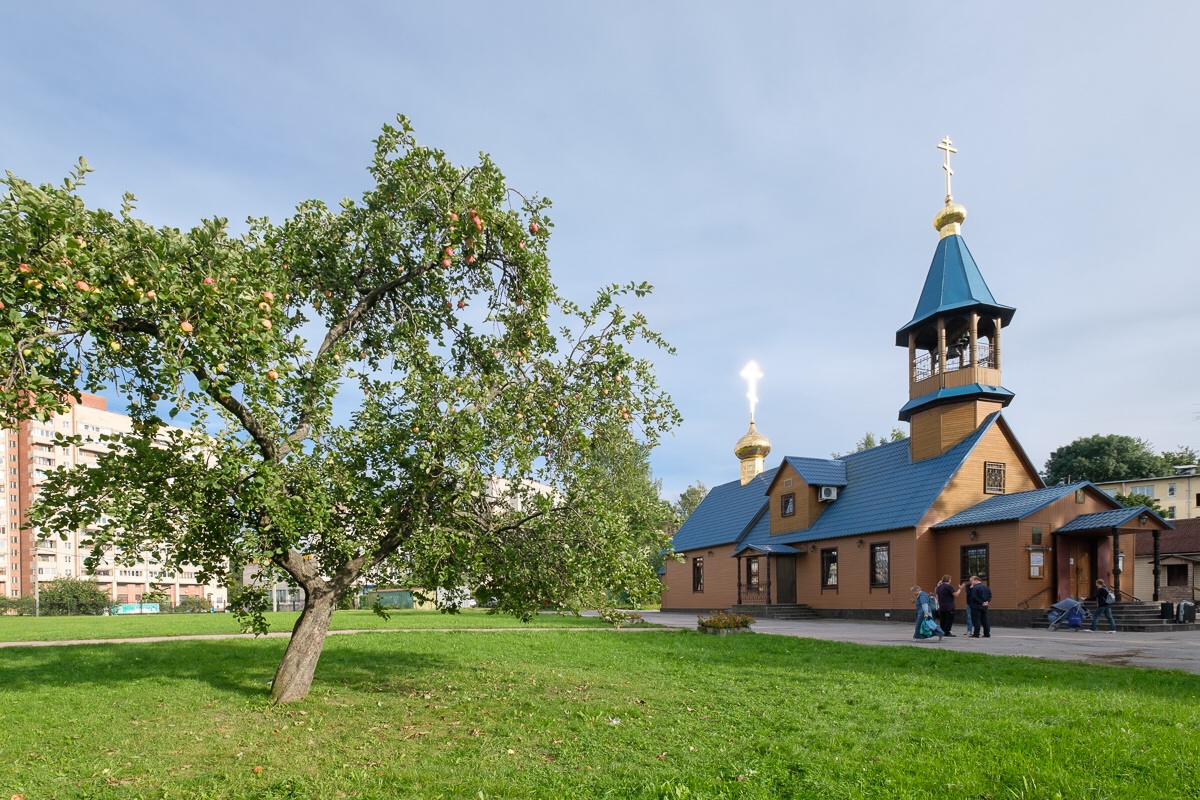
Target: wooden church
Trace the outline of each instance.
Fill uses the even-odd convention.
[[[909,394],[898,415],[910,425],[910,438],[833,459],[786,456],[768,470],[769,442],[753,425],[735,444],[741,479],[714,487],[673,538],[675,554],[662,571],[662,609],[707,611],[734,607],[761,612],[768,606],[806,605],[825,615],[881,619],[886,611],[911,612],[911,585],[931,589],[947,573],[955,583],[977,574],[993,589],[992,620],[1001,624],[1042,616],[1055,601],[1089,595],[1098,577],[1117,589],[1122,602],[1149,598],[1158,587],[1145,587],[1146,598],[1133,583],[1136,532],[1171,529],[1171,525],[1147,508],[1126,508],[1089,482],[1046,487],[1002,414],[1014,395],[1002,385],[1002,335],[1016,309],[996,302],[960,232],[966,213],[950,196],[949,138],[938,144],[946,153],[947,200],[933,222],[940,236],[913,318],[896,332],[896,345],[907,350]]]

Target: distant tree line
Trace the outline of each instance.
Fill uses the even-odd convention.
[[[1045,464],[1043,476],[1048,485],[1086,480],[1094,483],[1143,479],[1170,475],[1174,467],[1198,463],[1200,457],[1192,447],[1182,445],[1173,450],[1155,453],[1153,445],[1145,439],[1116,434],[1098,435],[1078,438],[1069,444],[1054,450]]]

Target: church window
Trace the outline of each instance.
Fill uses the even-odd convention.
[[[871,560],[871,587],[890,587],[890,543],[881,544],[872,544],[870,552]]]
[[[1075,495],[1075,504],[1081,504],[1085,503],[1086,497],[1086,493],[1083,488],[1076,490]]]
[[[1031,533],[1031,543],[1034,545],[1042,545],[1043,531],[1042,526],[1032,526]]]
[[[752,557],[747,559],[746,568],[746,583],[748,588],[752,590],[758,590],[760,587],[759,557]]]
[[[821,550],[821,564],[822,588],[836,588],[838,585],[838,552],[836,548]]]
[[[703,593],[704,589],[704,566],[702,557],[697,557],[692,560],[693,593]]]
[[[984,493],[989,494],[1005,494],[1005,464],[1002,462],[985,462],[984,481]]]
[[[786,517],[794,515],[795,511],[795,493],[786,493],[781,496],[780,501],[781,502],[780,513],[782,517]]]
[[[961,555],[961,579],[966,581],[971,575],[975,575],[984,581],[988,580],[988,545],[970,545],[962,548]]]

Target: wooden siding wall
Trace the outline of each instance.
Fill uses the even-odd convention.
[[[1006,484],[1005,489],[1008,494],[1032,490],[1041,487],[1041,480],[1019,455],[1016,444],[1001,425],[994,425],[983,437],[928,512],[921,527],[927,528],[992,496],[984,493],[984,462],[1000,462],[1006,464]]]
[[[914,462],[941,455],[975,431],[987,416],[1003,408],[999,402],[979,400],[942,405],[914,414],[910,425],[911,437],[910,441],[911,455]]]
[[[666,563],[666,573],[663,577],[662,609],[667,610],[690,610],[705,611],[728,608],[737,603],[738,559],[732,557],[733,545],[724,545],[715,547],[685,551],[682,563],[669,558]],[[704,591],[699,593],[692,592],[692,561],[693,557],[702,557],[704,561]],[[763,563],[763,581],[767,580]]]
[[[769,493],[770,533],[774,535],[806,530],[812,526],[824,509],[825,505],[819,501],[817,488],[808,484],[791,465],[785,461],[773,481]],[[795,514],[787,517],[781,516],[781,497],[788,493],[795,493]]]
[[[956,583],[964,577],[960,575],[962,548],[971,545],[988,545],[989,584],[994,596],[992,607],[999,609],[1014,609],[1026,603],[1032,608],[1046,608],[1070,594],[1069,586],[1059,585],[1057,593],[1053,589],[1058,559],[1069,557],[1077,541],[1085,543],[1099,538],[1098,547],[1103,550],[1111,545],[1111,535],[1085,537],[1053,536],[1054,531],[1077,516],[1107,510],[1113,506],[1098,493],[1087,489],[1083,503],[1077,503],[1073,494],[1057,501],[1022,520],[953,528],[935,532],[938,576],[949,573]],[[1044,558],[1042,578],[1031,578],[1029,568],[1034,526],[1042,529],[1041,547]],[[1133,534],[1121,534],[1121,547],[1126,553],[1127,568],[1122,577],[1122,591],[1132,593],[1134,589],[1132,562]],[[1111,584],[1112,574],[1097,575]],[[970,540],[970,531],[976,531],[976,539]]]
[[[1001,375],[1000,370],[986,367],[967,367],[962,369],[952,370],[932,375],[919,381],[910,383],[910,400],[932,393],[941,388],[952,388],[977,383],[988,385],[1001,385]]]
[[[796,557],[797,587],[797,602],[819,609],[873,609],[890,610],[912,605],[909,590],[915,571],[913,529],[905,529],[891,532],[833,539],[797,545],[803,552]],[[889,543],[890,547],[890,587],[874,587],[870,585],[870,561],[871,544]],[[830,548],[838,549],[839,584],[836,590],[821,588],[821,551]],[[856,543],[861,537],[863,545],[860,549]]]

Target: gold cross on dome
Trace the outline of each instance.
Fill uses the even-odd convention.
[[[956,149],[952,147],[951,140],[947,134],[943,139],[936,147],[945,151],[945,161],[942,168],[946,171],[946,203],[949,205],[952,199],[951,194],[951,178],[954,173],[950,165],[950,153],[957,153]]]

